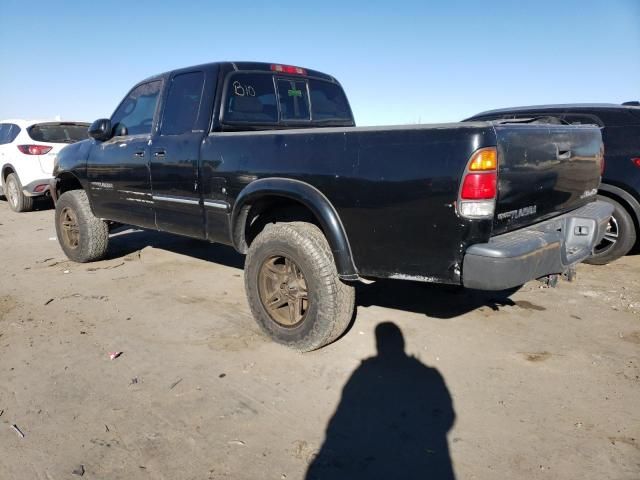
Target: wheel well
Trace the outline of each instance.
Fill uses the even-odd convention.
[[[239,225],[236,229],[236,239],[241,251],[245,253],[248,248],[256,237],[264,228],[268,223],[302,221],[311,223],[322,229],[321,223],[307,206],[300,202],[285,197],[275,196],[265,196],[250,204],[244,206],[242,211],[238,220]]]
[[[71,190],[78,190],[83,188],[80,182],[73,174],[67,173],[63,173],[58,177],[58,181],[56,185],[56,193],[58,198],[64,193]]]
[[[637,232],[640,233],[640,220],[631,206],[626,199],[611,192],[604,190],[599,190],[598,193],[600,195],[614,200],[624,207],[627,212],[631,217]],[[640,236],[635,244],[640,246]]]
[[[3,184],[6,183],[6,180],[10,173],[15,173],[15,172],[12,167],[11,167],[7,165],[7,166],[4,167],[2,171],[2,180]]]

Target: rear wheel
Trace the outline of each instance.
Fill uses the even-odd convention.
[[[618,202],[610,198],[598,195],[598,199],[608,202],[614,206],[614,211],[610,220],[603,240],[595,247],[593,255],[584,262],[596,265],[602,265],[607,264],[627,254],[633,247],[636,241],[636,229],[632,218],[626,209]]]
[[[317,349],[335,340],[346,330],[353,315],[355,296],[354,288],[342,282],[338,275],[331,250],[321,230],[313,224],[302,222],[268,224],[251,244],[245,263],[245,285],[249,304],[255,319],[264,332],[277,342],[300,351],[309,351]]]
[[[23,194],[20,181],[15,173],[10,173],[7,178],[5,185],[6,195],[10,208],[17,213],[31,211],[33,208],[33,197],[29,197]]]
[[[99,260],[105,256],[108,244],[108,226],[106,222],[94,216],[91,210],[85,190],[72,190],[62,194],[56,204],[55,221],[58,240],[63,250],[69,259],[81,263]]]

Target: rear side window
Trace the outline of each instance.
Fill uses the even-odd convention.
[[[156,109],[159,94],[162,82],[158,80],[140,85],[133,89],[122,102],[112,116],[111,121],[113,128],[114,136],[150,134]]]
[[[164,110],[163,120],[161,130],[162,135],[178,135],[192,131],[198,117],[204,82],[204,72],[192,72],[175,76],[171,83]]]
[[[222,122],[240,124],[267,125],[335,121],[352,125],[352,117],[345,94],[340,86],[332,82],[303,77],[299,78],[261,73],[238,72],[230,75],[227,81]]]
[[[21,130],[19,126],[9,123],[4,124],[0,124],[0,145],[7,144],[13,142]]]
[[[31,139],[38,142],[57,143],[74,143],[88,138],[88,124],[62,123],[44,123],[31,126],[27,131]]]
[[[8,142],[6,143],[10,143],[14,141],[18,135],[20,133],[21,129],[18,125],[12,124],[10,124],[10,130],[7,138]]]

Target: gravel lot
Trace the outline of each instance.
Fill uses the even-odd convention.
[[[386,478],[531,479],[640,479],[640,254],[603,267],[579,266],[577,280],[550,290],[533,281],[514,293],[471,293],[401,281],[359,286],[357,320],[341,340],[319,351],[301,355],[274,344],[262,336],[251,317],[243,294],[242,258],[230,248],[147,231],[132,230],[116,233],[111,240],[110,259],[91,265],[67,262],[55,238],[53,211],[44,204],[40,211],[16,215],[0,200],[0,479],[54,479],[72,478],[109,479],[289,479]],[[124,352],[112,361],[109,352]]]

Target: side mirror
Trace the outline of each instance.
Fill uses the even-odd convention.
[[[112,130],[111,121],[108,119],[99,119],[94,121],[89,128],[88,134],[92,138],[99,141],[104,141],[109,140],[112,136]]]

